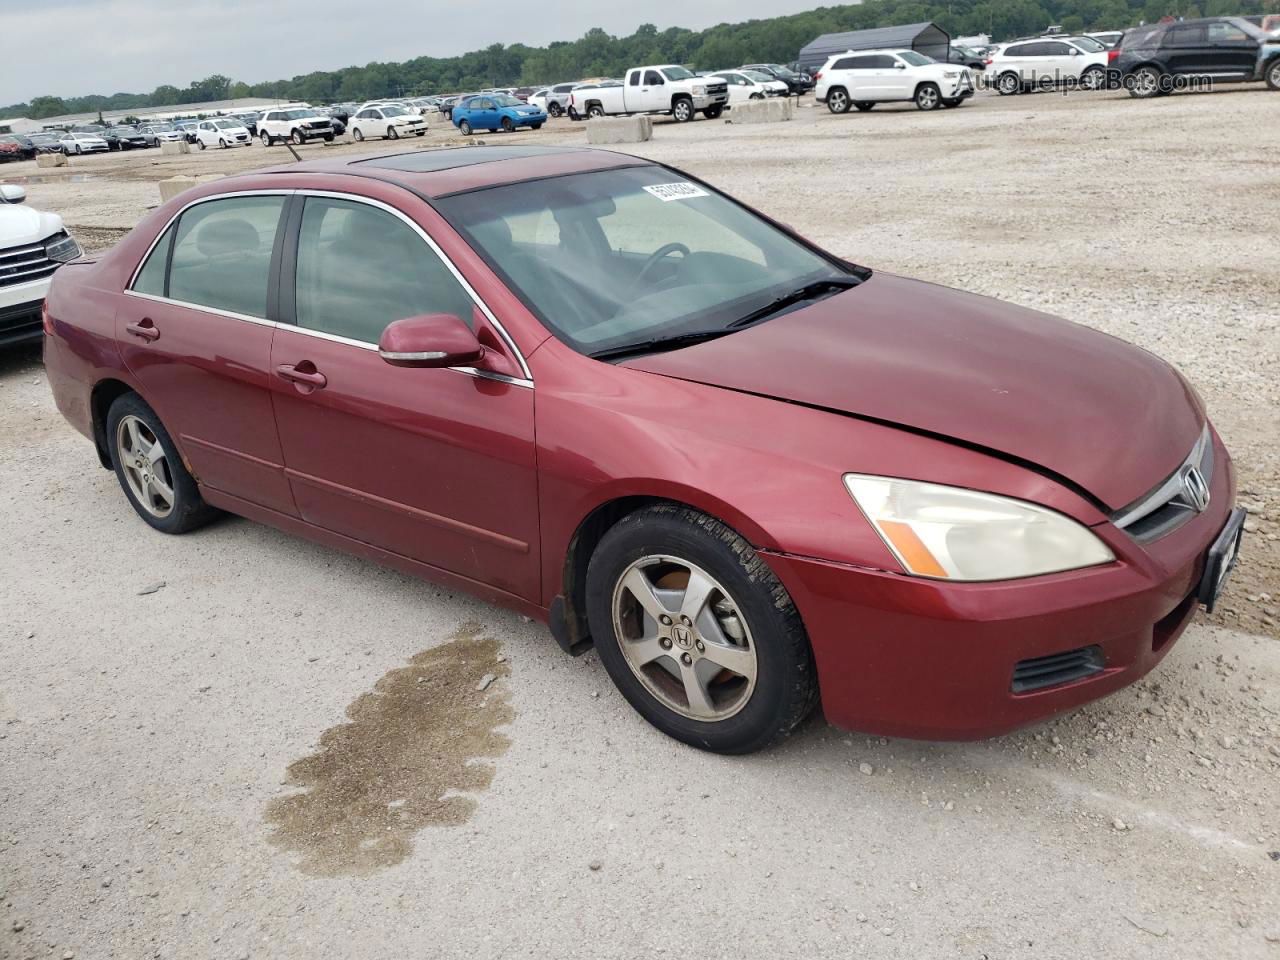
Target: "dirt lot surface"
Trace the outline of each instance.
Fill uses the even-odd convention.
[[[814,719],[778,750],[739,760],[684,749],[646,726],[612,689],[595,655],[566,659],[543,628],[477,602],[236,518],[181,539],[154,534],[136,518],[86,442],[56,414],[34,348],[0,354],[0,866],[0,959],[32,957],[959,957],[1280,957],[1280,357],[1277,95],[1252,87],[1138,103],[1113,94],[980,99],[956,111],[885,109],[840,118],[807,106],[789,125],[663,124],[635,152],[688,168],[856,261],[1060,313],[1160,352],[1196,383],[1238,464],[1241,500],[1253,514],[1242,560],[1218,615],[1198,618],[1158,670],[1137,686],[1053,723],[983,744],[924,744],[841,733]],[[61,212],[89,247],[106,247],[159,199],[155,181],[179,173],[237,172],[290,157],[257,146],[231,153],[78,158],[61,170],[8,166],[5,179],[27,177],[31,205]],[[583,127],[565,122],[488,142],[585,142]],[[304,154],[369,151],[367,146],[304,147]]]

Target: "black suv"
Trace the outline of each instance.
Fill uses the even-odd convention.
[[[1128,30],[1112,53],[1111,68],[1133,97],[1145,98],[1169,93],[1176,89],[1187,88],[1194,82],[1221,83],[1265,80],[1271,89],[1280,91],[1280,38],[1266,33],[1252,23],[1237,17],[1218,17],[1178,22],[1152,24]]]

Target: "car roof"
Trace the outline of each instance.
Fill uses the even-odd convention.
[[[383,154],[305,161],[217,181],[225,189],[235,189],[235,181],[266,175],[299,174],[323,174],[369,178],[397,184],[430,199],[473,190],[598,170],[652,165],[652,161],[630,155],[588,148],[567,146],[513,146],[448,147]]]

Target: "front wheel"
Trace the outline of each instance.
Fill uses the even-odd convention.
[[[914,100],[918,110],[929,111],[937,109],[941,104],[941,96],[940,91],[936,84],[926,83],[920,85],[916,92]]]
[[[543,123],[535,123],[530,125],[531,129],[535,131],[541,129]]]
[[[142,519],[155,529],[170,534],[185,533],[209,522],[219,513],[202,499],[195,481],[185,467],[175,445],[157,415],[137,394],[126,393],[115,400],[109,409],[106,427],[113,467],[126,497]]]
[[[842,88],[834,88],[828,92],[826,103],[829,111],[833,114],[843,114],[849,111],[851,103],[850,99],[846,91]]]
[[[813,659],[801,618],[784,586],[742,537],[718,520],[683,506],[668,504],[643,509],[620,520],[605,535],[589,561],[585,609],[600,658],[619,691],[644,718],[667,735],[703,750],[738,754],[758,750],[788,735],[814,707],[818,693]]]
[[[229,145],[226,140],[220,138],[219,143],[220,149],[228,149]]]
[[[562,107],[557,103],[551,103],[548,108],[548,112],[552,118],[559,118],[563,113]]]
[[[274,139],[265,131],[260,134],[260,139],[264,147],[270,147],[274,145]]]
[[[291,139],[293,144],[298,146],[305,145],[306,139],[301,130],[296,129],[291,133]]]
[[[723,113],[723,105],[717,105],[704,109],[703,114],[706,119],[713,120],[718,119]]]
[[[672,117],[679,123],[686,123],[693,119],[694,115],[694,110],[692,101],[686,98],[680,98],[673,103],[672,110]]]
[[[1265,73],[1265,78],[1267,86],[1274,91],[1280,91],[1280,57],[1275,57],[1266,68]]]
[[[206,144],[202,139],[197,141],[198,148],[202,151],[206,149]]]
[[[515,128],[512,119],[504,116],[501,120],[501,127],[504,132],[509,133],[513,132]]]
[[[354,127],[352,134],[353,140],[358,143],[364,141],[364,135],[362,131],[359,127]]]
[[[854,105],[859,112],[867,112],[874,108],[876,102],[870,101],[859,101],[854,103]]]
[[[460,133],[464,136],[470,136],[472,133],[472,128],[470,124],[467,120],[464,119],[459,122],[458,126]]]

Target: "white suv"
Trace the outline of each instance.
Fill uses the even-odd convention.
[[[81,248],[67,232],[60,217],[22,206],[26,191],[18,185],[0,184],[0,347],[39,338],[42,332],[41,309],[53,273],[60,265],[81,256]]]
[[[290,140],[297,145],[301,145],[312,139],[322,139],[327,142],[332,142],[335,135],[331,120],[308,108],[287,108],[266,110],[257,125],[259,136],[264,146],[272,146],[278,141]]]
[[[992,79],[1000,95],[1010,95],[1033,89],[1050,89],[1062,86],[1077,86],[1090,91],[1106,87],[1108,48],[1093,37],[1044,37],[1001,45],[988,61],[985,76]]]
[[[862,111],[870,110],[877,102],[913,101],[919,110],[933,110],[939,107],[956,107],[975,93],[972,71],[958,64],[940,63],[916,51],[907,49],[851,51],[830,57],[817,76],[814,98],[819,102],[825,102],[832,113],[847,113],[851,105]]]

